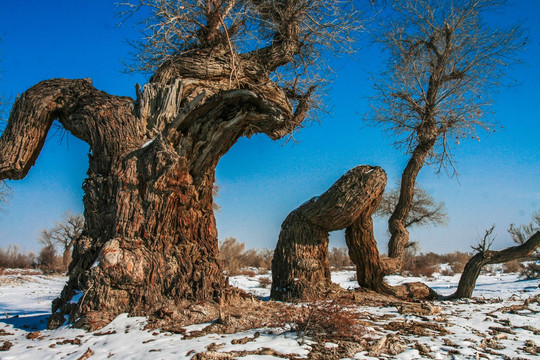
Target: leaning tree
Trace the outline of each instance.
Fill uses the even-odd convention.
[[[141,0],[135,4],[127,4],[127,16],[151,15],[144,21],[143,39],[139,44],[137,68],[154,71],[149,83],[136,89],[136,98],[113,96],[95,88],[89,79],[71,80],[59,78],[40,82],[21,95],[14,104],[7,127],[0,140],[0,179],[21,179],[26,175],[38,156],[53,121],[57,119],[65,129],[90,145],[88,176],[83,183],[85,224],[82,235],[75,243],[68,281],[60,297],[53,302],[53,314],[49,320],[49,328],[61,325],[66,314],[76,326],[94,329],[105,325],[121,312],[146,315],[179,307],[187,314],[193,305],[222,303],[228,288],[217,259],[218,246],[212,196],[216,164],[240,137],[262,132],[273,139],[281,139],[302,124],[313,104],[317,81],[313,75],[321,63],[321,52],[348,49],[351,31],[359,29],[359,22],[351,1],[298,0],[288,1],[262,0]]]
[[[372,99],[372,112],[366,119],[372,124],[384,127],[396,140],[397,147],[405,151],[410,157],[401,177],[399,197],[388,221],[390,237],[388,244],[388,256],[374,266],[358,272],[359,285],[374,289],[388,288],[381,285],[382,277],[373,275],[393,273],[401,267],[405,248],[409,240],[407,224],[413,203],[417,177],[425,162],[454,173],[451,144],[464,137],[476,137],[477,128],[491,129],[483,114],[491,102],[493,92],[502,84],[502,80],[508,65],[516,62],[515,54],[524,46],[523,31],[517,26],[506,29],[498,29],[490,25],[481,17],[506,1],[498,0],[406,0],[392,3],[390,14],[374,34],[374,42],[381,46],[386,55],[385,70],[375,77],[376,96]],[[363,232],[353,230],[348,234],[357,244],[365,244]],[[376,243],[370,242],[374,247],[369,254],[378,254]],[[358,258],[359,263],[366,263],[368,259]]]

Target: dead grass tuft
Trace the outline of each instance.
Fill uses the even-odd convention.
[[[347,303],[344,303],[342,299],[334,299],[336,300],[312,303],[297,310],[292,316],[293,328],[301,338],[308,337],[320,340],[330,340],[335,341],[340,340],[359,341],[366,334],[367,330],[362,324],[361,314],[348,308]]]

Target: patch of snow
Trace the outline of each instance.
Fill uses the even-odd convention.
[[[66,325],[54,330],[46,330],[46,323],[52,300],[59,296],[67,278],[38,275],[10,278],[0,276],[0,327],[9,335],[2,335],[0,342],[10,341],[13,345],[10,350],[0,353],[0,359],[78,359],[90,348],[95,353],[90,359],[191,359],[195,353],[203,352],[211,343],[222,344],[218,352],[259,350],[269,348],[281,353],[307,358],[312,344],[308,339],[298,337],[289,327],[253,329],[233,334],[210,334],[195,338],[187,338],[180,334],[144,330],[147,323],[145,317],[130,317],[124,313],[98,332],[111,334],[100,336]],[[406,333],[400,335],[407,349],[396,355],[383,354],[378,357],[370,357],[367,351],[356,353],[352,359],[412,359],[425,358],[413,345],[418,342],[429,348],[434,359],[475,359],[480,356],[490,359],[512,358],[533,359],[538,358],[523,351],[526,340],[540,346],[540,335],[531,330],[540,326],[540,304],[530,303],[531,310],[508,312],[500,309],[522,303],[527,298],[540,295],[539,280],[522,280],[515,274],[496,273],[480,275],[474,295],[481,300],[438,301],[434,303],[441,311],[432,315],[418,316],[411,314],[400,314],[395,306],[355,306],[374,326],[368,326],[366,336],[375,340],[393,332],[384,329],[382,325],[395,321],[410,321],[439,323],[450,332],[446,336],[418,336]],[[421,280],[444,295],[449,295],[455,291],[460,275],[448,276],[437,274],[430,279],[392,275],[385,279],[392,285]],[[253,276],[245,275],[230,277],[230,283],[262,298],[269,297],[269,290],[260,285],[268,281],[258,281],[262,278],[270,279],[271,274],[257,274]],[[486,339],[494,338],[493,329],[507,327],[512,333],[499,333],[498,342],[502,348],[493,350],[494,354],[487,353],[478,346]],[[332,280],[347,288],[357,288],[354,278],[355,270],[332,272]],[[273,360],[282,358],[272,355],[249,355],[238,359]],[[188,333],[206,328],[210,323],[185,326]],[[32,331],[41,331],[41,338],[31,339],[25,338]],[[81,344],[60,344],[65,339],[79,339]],[[250,337],[255,339],[243,344],[233,340]],[[324,346],[332,349],[340,344],[325,341]],[[82,293],[78,292],[71,301],[79,300]],[[5,311],[10,318],[3,316]],[[253,336],[258,332],[260,337]]]
[[[68,302],[72,304],[77,304],[83,295],[83,292],[79,290],[77,290],[70,301]]]
[[[150,140],[145,143],[141,146],[141,149],[145,148],[154,142],[156,138],[154,138]]]

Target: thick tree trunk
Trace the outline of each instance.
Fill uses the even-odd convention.
[[[533,253],[540,245],[540,232],[536,232],[530,239],[521,245],[512,247],[498,251],[493,251],[487,250],[476,254],[467,262],[455,293],[450,298],[470,298],[474,290],[477,279],[483,267],[489,264],[496,264],[526,257]]]
[[[324,296],[324,292],[331,289],[331,282],[328,261],[328,232],[338,230],[349,227],[360,217],[367,213],[371,216],[374,204],[380,200],[386,184],[386,175],[383,170],[377,167],[365,166],[358,166],[345,174],[328,190],[319,197],[313,198],[289,214],[283,223],[281,231],[272,262],[272,273],[273,281],[271,295],[273,299],[288,301],[310,300]],[[353,244],[353,252],[358,252],[363,244]],[[371,226],[367,231],[373,230]]]
[[[148,146],[132,153],[122,161],[121,165],[105,176],[91,173],[85,183],[85,205],[86,227],[82,239],[77,242],[70,270],[70,280],[61,297],[53,303],[53,314],[48,324],[52,327],[62,324],[67,313],[77,326],[96,328],[105,325],[120,313],[125,312],[135,315],[149,315],[161,309],[181,306],[187,301],[219,301],[220,291],[227,287],[217,261],[217,236],[212,207],[212,196],[213,174],[208,174],[199,182],[194,181],[187,168],[187,161],[165,145],[159,138]],[[75,291],[84,291],[83,297],[75,304],[70,304]]]
[[[416,179],[425,162],[428,155],[435,143],[436,133],[434,133],[429,139],[422,142],[415,148],[409,161],[403,172],[401,179],[400,192],[400,196],[397,204],[388,222],[388,228],[390,235],[390,239],[388,243],[388,257],[386,267],[386,274],[399,270],[402,265],[404,249],[409,240],[409,233],[405,225],[414,197],[414,192]]]
[[[217,261],[218,245],[212,195],[215,168],[221,156],[226,153],[239,137],[261,132],[275,139],[284,136],[303,120],[304,113],[294,112],[282,90],[266,78],[254,86],[248,81],[238,89],[229,89],[228,72],[224,70],[210,80],[196,77],[206,68],[217,68],[226,66],[209,58],[204,64],[187,60],[180,76],[176,70],[161,69],[157,80],[137,90],[137,99],[111,96],[94,88],[88,80],[55,79],[42,82],[25,92],[15,104],[7,127],[0,140],[0,179],[19,179],[25,176],[37,158],[52,122],[56,119],[70,132],[90,145],[88,178],[84,181],[85,226],[82,235],[75,243],[69,273],[69,280],[60,297],[53,302],[53,314],[49,320],[49,327],[60,326],[69,315],[69,321],[81,327],[95,329],[105,325],[120,313],[127,312],[133,315],[151,315],[171,308],[183,309],[189,322],[191,304],[205,304],[215,309],[222,300],[228,286]],[[188,78],[190,68],[194,77]]]
[[[384,281],[385,271],[381,260],[373,230],[373,224],[372,215],[378,205],[379,199],[375,199],[372,203],[367,206],[365,212],[349,226],[346,229],[345,238],[349,251],[350,258],[356,266],[357,278],[358,284],[363,288],[369,289],[377,292],[391,294],[392,290]]]
[[[68,269],[70,262],[71,264],[72,257],[72,253],[71,248],[65,248],[62,255],[62,262],[65,269]]]

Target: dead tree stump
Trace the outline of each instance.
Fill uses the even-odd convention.
[[[331,283],[328,259],[328,238],[329,232],[350,227],[359,218],[370,218],[383,193],[387,180],[385,172],[379,167],[363,165],[354,168],[345,174],[322,195],[311,199],[289,214],[283,223],[281,231],[272,262],[272,270],[273,282],[270,296],[274,299],[285,301],[298,301],[318,298],[331,288]],[[349,250],[352,254],[357,253],[364,244],[356,243],[350,243]]]

